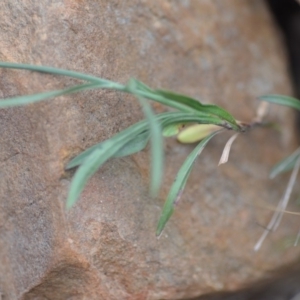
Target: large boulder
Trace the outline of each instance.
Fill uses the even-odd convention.
[[[218,168],[217,164],[224,145],[230,134],[221,135],[212,140],[196,163],[180,203],[159,240],[155,235],[155,229],[165,197],[178,169],[192,147],[179,144],[172,138],[166,144],[166,168],[162,192],[158,200],[148,197],[149,169],[149,149],[133,156],[107,162],[89,181],[78,203],[69,211],[65,211],[65,201],[73,172],[64,172],[64,165],[74,156],[93,144],[108,138],[143,117],[139,104],[133,97],[111,91],[97,91],[76,94],[22,107],[0,110],[0,165],[0,290],[4,299],[112,299],[178,299],[225,288],[236,288],[246,281],[256,278],[266,271],[292,259],[297,252],[292,249],[284,250],[280,248],[285,238],[296,233],[295,218],[285,217],[279,230],[266,240],[261,250],[255,253],[253,247],[273,211],[262,207],[274,207],[284,191],[287,176],[271,181],[267,177],[270,167],[293,148],[292,112],[272,107],[272,119],[282,123],[282,130],[259,129],[238,138],[233,147],[229,163]],[[256,96],[268,93],[291,93],[284,55],[270,16],[263,1],[219,0],[185,1],[117,1],[67,0],[13,1],[5,0],[0,2],[0,60],[47,65],[84,72],[124,83],[133,76],[156,88],[162,87],[191,95],[207,103],[215,103],[227,109],[239,120],[250,121],[254,116],[258,103]],[[0,69],[0,97],[5,97],[54,89],[73,84],[74,80],[22,71]],[[161,106],[154,104],[156,110],[162,110]]]

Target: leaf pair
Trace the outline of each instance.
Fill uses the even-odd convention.
[[[198,101],[190,97],[183,95],[174,93],[169,91],[161,90],[153,90],[147,86],[143,85],[143,89],[136,89],[133,94],[143,97],[163,104],[167,106],[172,107],[179,110],[183,112],[188,112],[193,113],[200,116],[207,117],[211,117],[219,119],[218,123],[222,123],[222,126],[228,129],[238,130],[237,131],[241,130],[240,126],[238,125],[232,115],[225,110],[215,105],[208,105],[202,104]]]
[[[101,147],[95,147],[87,153],[88,152],[83,153],[70,162],[70,164],[66,167],[68,168],[81,164],[73,177],[67,201],[67,208],[69,208],[76,202],[80,195],[88,179],[109,159],[115,155],[118,156],[118,152],[127,145],[127,146],[134,137],[139,137],[141,142],[140,145],[143,145],[148,136],[142,134],[147,130],[147,124],[140,122],[134,129],[124,132],[120,135],[114,137],[102,143],[101,142]],[[130,147],[127,151],[132,153],[133,149]]]

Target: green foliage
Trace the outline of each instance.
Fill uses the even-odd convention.
[[[291,171],[294,167],[296,163],[300,156],[300,148],[298,148],[295,152],[282,160],[275,165],[272,169],[270,173],[270,178],[273,178],[277,176],[278,174],[283,173],[289,171]]]
[[[270,173],[270,178],[273,178],[279,174],[285,172],[290,171],[295,167],[296,163],[300,156],[300,148],[299,148],[292,154],[276,164],[272,169]],[[281,95],[265,95],[258,98],[261,100],[271,103],[289,107],[296,109],[300,111],[300,102],[299,100],[292,97]]]
[[[300,102],[299,100],[292,97],[281,95],[265,95],[260,97],[259,98],[259,99],[264,101],[289,107],[299,110],[300,110]]]
[[[84,82],[61,90],[44,92],[32,95],[14,97],[0,101],[0,108],[4,108],[32,103],[85,90],[96,89],[110,89],[135,95],[142,106],[146,119],[136,123],[118,133],[109,139],[91,147],[74,158],[67,165],[65,169],[78,168],[72,180],[66,204],[67,208],[73,207],[89,179],[108,159],[130,155],[144,149],[150,138],[152,163],[151,176],[151,186],[150,190],[152,195],[157,195],[163,178],[163,136],[170,136],[178,133],[185,124],[211,124],[238,131],[242,130],[230,113],[215,105],[206,105],[190,97],[163,90],[154,90],[138,80],[132,79],[125,85],[108,80],[81,73],[49,67],[4,62],[0,62],[1,68],[21,69],[74,78]],[[174,204],[178,199],[183,190],[195,160],[207,143],[216,133],[213,133],[201,142],[196,147],[188,157],[181,168],[167,198],[156,233],[160,234],[174,209]],[[155,101],[176,110],[175,112],[168,112],[155,115],[146,99]]]
[[[273,178],[279,174],[288,171],[292,170],[292,172],[285,191],[277,206],[277,207],[273,215],[260,238],[254,247],[255,252],[259,250],[263,242],[267,236],[271,231],[275,231],[278,227],[282,219],[284,212],[285,212],[294,187],[296,183],[297,176],[299,172],[300,166],[300,148],[298,148],[293,154],[287,157],[273,167],[270,173],[270,178]],[[281,105],[293,108],[300,110],[300,104],[299,100],[291,97],[279,95],[267,95],[259,98],[267,102]],[[297,246],[299,241],[300,235],[300,230],[293,245]]]
[[[31,95],[14,97],[0,100],[0,108],[4,108],[33,103],[55,97],[92,89],[109,89],[134,95],[141,105],[145,116],[145,120],[139,121],[108,139],[87,149],[74,158],[67,165],[65,169],[78,168],[72,180],[66,204],[67,208],[72,207],[77,201],[89,178],[109,159],[130,155],[142,150],[146,147],[149,140],[151,141],[151,185],[150,190],[152,195],[157,195],[163,178],[163,137],[177,135],[186,124],[212,124],[212,127],[205,127],[188,131],[189,135],[184,137],[187,142],[197,140],[196,134],[204,139],[199,143],[186,159],[179,171],[165,202],[157,228],[157,235],[160,235],[171,215],[183,191],[196,159],[211,138],[221,131],[216,131],[215,125],[239,132],[245,130],[236,121],[234,117],[224,109],[217,106],[204,104],[188,96],[164,90],[154,90],[138,80],[132,79],[125,85],[108,80],[77,72],[48,67],[4,62],[0,62],[0,68],[20,69],[74,78],[83,82],[64,89],[44,92]],[[300,110],[300,103],[294,98],[278,95],[268,95],[260,98],[262,100],[295,108]],[[300,156],[299,148],[295,153],[278,164],[272,170],[271,177],[291,169]],[[146,99],[160,103],[176,111],[161,113],[155,115]]]
[[[213,133],[202,140],[189,155],[186,159],[181,167],[171,188],[161,214],[157,228],[156,234],[159,236],[164,228],[167,222],[173,213],[175,204],[177,203],[185,187],[186,183],[196,159],[201,153],[204,148],[210,139],[220,132],[220,131]]]
[[[159,191],[162,180],[163,174],[163,155],[164,157],[163,148],[163,143],[162,132],[160,123],[155,121],[155,117],[150,105],[143,97],[137,96],[137,97],[141,104],[143,109],[144,114],[147,119],[149,127],[149,132],[151,139],[151,153],[152,157],[151,172],[151,183],[150,192],[152,196],[157,196]],[[135,80],[130,80],[127,86],[128,90],[134,94],[136,87],[139,86],[147,91],[148,89],[146,86],[139,82]]]

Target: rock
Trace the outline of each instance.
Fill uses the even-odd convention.
[[[260,279],[259,281],[251,283],[239,290],[235,291],[227,292],[225,291],[221,292],[211,293],[194,298],[186,299],[184,300],[249,300],[253,299],[258,300],[272,300],[276,299],[281,300],[291,300],[299,298],[300,294],[300,288],[299,284],[300,276],[299,263],[297,264],[293,263],[292,265],[289,265],[272,272],[273,273],[268,275],[273,277]]]
[[[178,299],[225,288],[236,288],[246,281],[256,278],[266,271],[293,259],[298,251],[294,249],[280,250],[283,240],[298,231],[295,216],[285,217],[279,231],[269,236],[259,253],[253,253],[253,247],[273,212],[260,206],[276,206],[286,186],[287,176],[270,181],[267,176],[271,166],[290,152],[293,146],[292,112],[272,106],[272,119],[282,123],[282,132],[266,129],[257,130],[238,138],[233,146],[229,164],[216,168],[224,145],[230,134],[226,133],[213,139],[197,162],[180,203],[160,239],[155,238],[155,229],[164,199],[179,167],[192,148],[169,139],[166,145],[166,169],[163,190],[158,200],[148,197],[149,150],[130,157],[109,161],[89,181],[78,203],[67,213],[64,208],[72,173],[63,171],[65,164],[74,156],[93,144],[106,139],[144,117],[134,97],[111,91],[93,91],[58,98],[28,106],[0,110],[1,137],[0,158],[1,163],[0,184],[1,191],[0,212],[0,289],[4,299],[131,299]],[[31,1],[25,0],[14,5],[9,1],[0,1],[0,60],[46,65],[89,73],[123,83],[133,76],[155,88],[162,87],[191,95],[207,103],[216,103],[227,109],[240,120],[249,121],[253,118],[258,104],[256,97],[268,93],[291,94],[282,47],[263,1],[218,0],[188,1],[90,1],[51,0]],[[76,82],[69,79],[20,71],[0,69],[0,85],[1,97],[5,97],[61,88]],[[157,110],[162,110],[161,105],[153,104]]]

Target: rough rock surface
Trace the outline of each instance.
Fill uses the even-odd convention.
[[[192,148],[170,140],[166,145],[166,175],[161,197],[155,201],[147,196],[149,151],[126,158],[110,161],[90,180],[77,205],[66,213],[64,205],[72,174],[63,172],[65,163],[85,148],[110,136],[143,117],[136,99],[110,90],[77,94],[23,107],[0,110],[1,141],[0,146],[0,289],[3,299],[112,299],[177,299],[224,288],[234,288],[293,258],[293,249],[284,250],[280,248],[284,238],[297,233],[296,217],[285,218],[280,230],[268,238],[260,252],[254,253],[253,248],[272,212],[258,205],[275,206],[284,190],[287,176],[272,181],[268,180],[268,172],[271,166],[290,151],[293,143],[291,121],[292,113],[283,109],[272,108],[273,118],[284,122],[282,131],[258,130],[239,138],[234,144],[229,163],[219,168],[217,164],[224,144],[229,135],[219,136],[212,141],[197,162],[177,210],[160,239],[155,238],[155,229],[164,198],[180,164]],[[172,89],[227,108],[240,120],[249,121],[254,116],[257,103],[256,96],[267,93],[291,93],[283,52],[268,11],[261,0],[144,1],[40,0],[8,1],[0,1],[0,60],[47,65],[85,72],[124,83],[131,77],[138,78],[151,86]],[[4,97],[53,89],[71,84],[72,80],[22,71],[0,70],[0,96]]]

